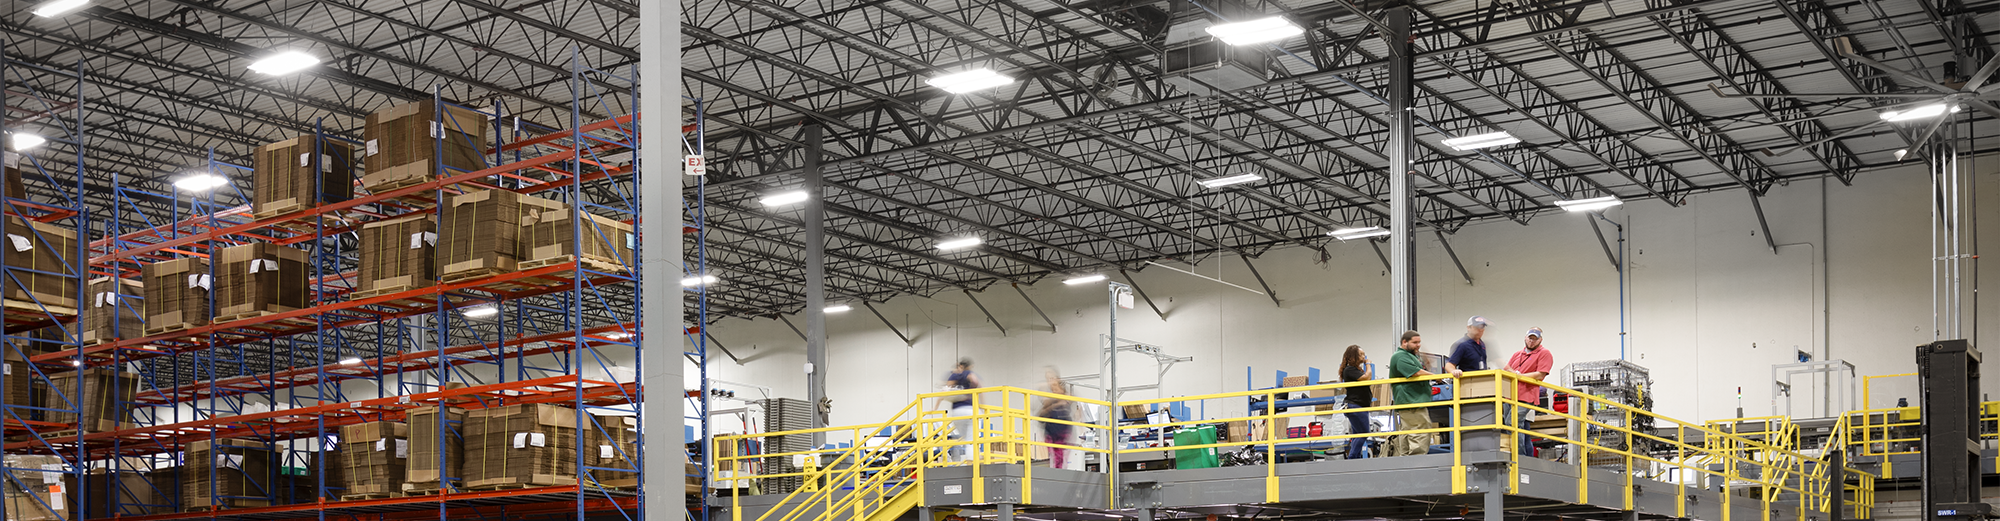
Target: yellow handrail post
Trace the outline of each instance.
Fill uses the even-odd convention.
[[[1633,494],[1634,461],[1631,455],[1637,448],[1633,441],[1632,420],[1632,411],[1628,408],[1621,408],[1623,420],[1621,426],[1623,433],[1625,452],[1623,456],[1625,469],[1622,505],[1623,510],[1630,511],[1635,510]]]
[[[982,499],[986,497],[982,469],[984,424],[983,409],[980,402],[980,394],[976,392],[971,392],[973,414],[972,427],[973,434],[969,439],[973,444],[971,448],[972,478],[972,497]]]
[[[1266,418],[1264,422],[1267,433],[1265,440],[1267,457],[1266,496],[1266,501],[1275,503],[1280,500],[1279,485],[1276,470],[1277,465],[1275,407],[1275,392],[1268,392],[1264,395],[1266,407]]]

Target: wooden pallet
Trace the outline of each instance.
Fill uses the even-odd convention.
[[[400,285],[399,286],[348,293],[348,301],[358,301],[385,295],[404,292],[420,288],[420,286]],[[435,302],[434,298],[427,296],[421,297],[404,298],[387,301],[384,303],[408,306],[424,306]]]
[[[583,266],[589,269],[611,273],[622,273],[627,271],[627,266],[614,260],[590,255],[584,255],[581,262]],[[524,271],[550,266],[570,263],[577,256],[569,255],[563,255],[554,257],[519,263],[520,269]]]
[[[487,277],[509,273],[513,271],[499,268],[475,268],[441,275],[440,280],[445,283],[453,284],[480,278]]]
[[[479,485],[473,485],[466,487],[470,491],[486,491],[509,490],[530,488],[532,485],[511,482],[509,483],[491,483]]]
[[[149,328],[145,331],[148,336],[152,336],[190,329],[197,326],[196,324],[184,323],[180,323],[158,328]]]
[[[73,316],[77,314],[77,308],[47,304],[37,304],[36,302],[11,299],[0,300],[0,307],[4,307],[11,314],[25,313],[39,315],[45,315],[49,314]]]
[[[365,494],[353,494],[341,495],[340,500],[345,501],[370,500],[375,499],[384,499],[402,497],[401,493],[369,493]]]

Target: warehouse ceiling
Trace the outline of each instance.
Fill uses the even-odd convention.
[[[1144,266],[1148,260],[1196,261],[1218,255],[1256,256],[1280,246],[1367,248],[1362,241],[1329,244],[1330,229],[1386,225],[1386,47],[1378,30],[1384,2],[1292,0],[704,0],[684,2],[685,88],[699,103],[711,173],[706,179],[707,263],[725,281],[713,291],[711,317],[787,314],[803,306],[799,208],[765,208],[757,199],[799,186],[804,126],[823,125],[826,135],[829,283],[832,299],[870,301]],[[1530,222],[1566,200],[1608,196],[1680,205],[1689,194],[1721,190],[1762,193],[1781,183],[1830,175],[1839,181],[1894,163],[1930,122],[1879,125],[1881,111],[1937,102],[1918,96],[1882,98],[1838,94],[1939,94],[1930,82],[1955,87],[1989,58],[1998,2],[1747,0],[1457,0],[1415,3],[1418,231],[1447,237],[1478,221]],[[635,74],[639,9],[627,0],[101,0],[57,18],[37,17],[23,0],[0,23],[7,55],[32,66],[83,72],[84,86],[27,66],[7,70],[9,129],[59,134],[44,112],[84,98],[86,204],[108,207],[100,190],[114,182],[166,192],[164,182],[215,155],[242,163],[254,147],[321,128],[357,139],[366,113],[436,95],[556,127],[631,110],[630,86],[612,76]],[[1250,72],[1189,77],[1162,71],[1195,57],[1174,42],[1202,22],[1280,15],[1307,27],[1306,34],[1246,51]],[[952,95],[924,83],[928,78],[984,66],[1015,78],[1013,85]],[[246,70],[251,61],[279,50],[305,50],[325,61],[306,73],[272,78]],[[1993,136],[1993,119],[1979,109],[1953,113],[1941,135]],[[1442,138],[1505,131],[1522,143],[1470,152],[1442,146]],[[31,152],[53,176],[75,171],[73,146],[54,142]],[[1219,189],[1203,188],[1197,180],[1248,173],[1263,180]],[[969,234],[985,239],[981,247],[945,253],[934,242]],[[1859,57],[1913,73],[1901,76],[1841,55],[1843,37]],[[1834,94],[1808,97],[1725,98],[1721,95]]]

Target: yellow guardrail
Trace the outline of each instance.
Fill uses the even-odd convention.
[[[1259,439],[1222,441],[1204,445],[1125,448],[1119,454],[1214,448],[1261,447],[1266,465],[1266,501],[1283,501],[1276,465],[1281,445],[1392,435],[1443,435],[1451,441],[1453,493],[1467,493],[1464,439],[1477,433],[1493,433],[1517,464],[1521,455],[1513,448],[1522,435],[1561,443],[1576,451],[1579,502],[1588,501],[1588,477],[1595,472],[1615,471],[1627,481],[1621,503],[1626,510],[1634,509],[1632,480],[1642,476],[1658,476],[1708,488],[1724,483],[1733,490],[1722,495],[1724,521],[1728,521],[1734,489],[1755,488],[1767,520],[1772,505],[1788,493],[1797,497],[1799,518],[1804,519],[1808,506],[1823,508],[1832,503],[1831,480],[1820,459],[1755,436],[1740,435],[1703,424],[1690,423],[1543,382],[1529,382],[1576,398],[1568,413],[1511,399],[1522,377],[1505,371],[1477,371],[1456,378],[1446,375],[1336,383],[1125,402],[1118,405],[1145,405],[1227,399],[1260,399],[1264,410],[1253,416],[1125,427],[1121,430],[1253,421]],[[1453,380],[1454,399],[1324,411],[1277,412],[1279,395],[1435,380]],[[1361,434],[1351,433],[1289,439],[1277,431],[1275,419],[1361,412],[1424,410],[1447,407],[1456,421],[1449,426]],[[1581,426],[1584,433],[1569,433],[1581,439],[1529,431],[1515,424],[1521,410],[1531,411],[1543,418],[1560,418]],[[1491,412],[1491,423],[1466,425],[1466,411],[1474,407]],[[1520,465],[1510,465],[1509,493],[1518,493]],[[1676,517],[1687,517],[1687,495],[1676,495]],[[1644,431],[1628,427],[1640,418],[1650,419],[1654,428]],[[1652,451],[1630,450],[1641,443],[1654,446]],[[1692,435],[1700,435],[1701,444],[1686,443]],[[1616,419],[1615,425],[1599,418]],[[1598,440],[1615,440],[1614,446]]]
[[[795,521],[816,507],[825,514],[820,520],[843,519],[865,521],[894,504],[891,500],[907,489],[919,495],[912,505],[923,506],[920,487],[927,470],[941,467],[969,466],[972,472],[970,497],[985,497],[984,464],[1022,464],[1029,482],[1033,482],[1032,448],[1108,454],[1106,449],[1053,443],[1034,436],[1036,423],[1068,425],[1075,429],[1105,432],[1103,426],[1035,415],[1039,403],[1055,399],[1079,407],[1110,408],[1104,401],[1012,387],[995,387],[922,394],[886,421],[874,424],[733,435],[713,435],[709,447],[716,488],[730,495],[732,521],[745,521],[740,497],[750,486],[784,478],[797,478],[805,482],[752,521]],[[791,436],[847,436],[850,446],[792,451],[738,450],[745,445],[771,447]],[[969,413],[954,416],[945,411],[925,410],[928,403],[970,399]],[[781,462],[805,458],[811,464],[791,471]],[[1033,486],[1022,486],[1022,503],[1032,503]],[[849,490],[843,498],[836,492]]]

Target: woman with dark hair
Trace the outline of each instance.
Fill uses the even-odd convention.
[[[1339,371],[1341,382],[1357,382],[1373,379],[1372,369],[1369,365],[1366,353],[1357,345],[1350,345],[1344,352]],[[1373,401],[1372,390],[1368,385],[1346,387],[1346,407],[1350,409],[1370,407]],[[1350,434],[1361,434],[1371,432],[1367,411],[1344,413],[1350,425]],[[1365,437],[1348,438],[1347,459],[1362,459],[1367,443]]]

